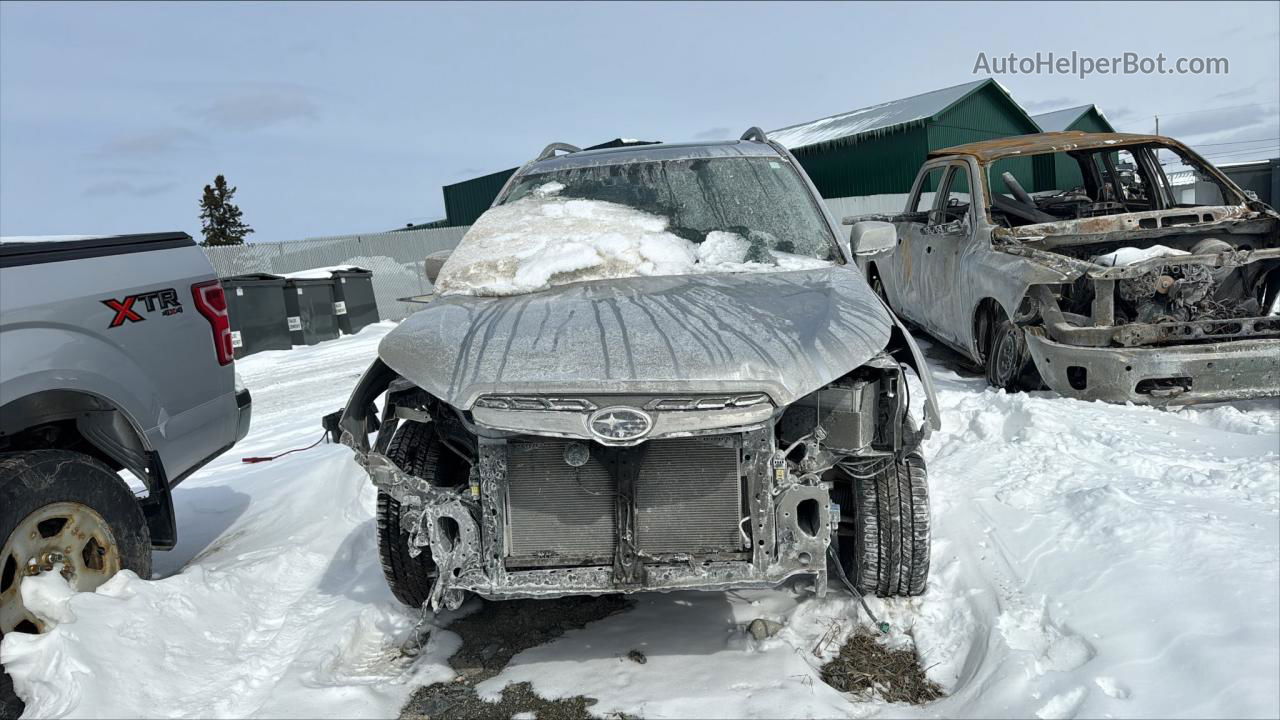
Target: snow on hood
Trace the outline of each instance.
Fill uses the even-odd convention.
[[[732,232],[712,231],[700,245],[669,232],[667,218],[620,204],[605,201],[557,197],[564,185],[553,182],[544,184],[527,197],[488,210],[475,222],[441,269],[435,291],[442,295],[506,296],[534,292],[573,282],[642,276],[659,276],[811,269],[832,265],[826,260],[768,250],[768,236],[761,234],[750,240]]]
[[[885,347],[893,321],[857,271],[841,265],[812,270],[784,272],[624,278],[605,282],[578,283],[515,297],[444,296],[408,318],[382,341],[378,352],[387,365],[431,394],[458,408],[468,409],[478,396],[488,393],[547,393],[768,392],[778,405],[786,405],[859,366]]]

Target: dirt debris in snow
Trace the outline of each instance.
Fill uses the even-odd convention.
[[[867,630],[859,630],[850,635],[835,658],[821,668],[821,677],[826,683],[843,692],[878,696],[889,702],[897,702],[921,705],[943,697],[942,687],[927,677],[914,650],[907,648],[889,648],[881,644]]]
[[[459,675],[453,682],[435,684],[419,689],[401,711],[401,718],[463,718],[482,717],[509,718],[521,713],[533,713],[542,720],[594,717],[587,709],[598,702],[592,698],[577,696],[548,700],[537,695],[529,682],[514,683],[504,688],[496,701],[480,699],[474,685],[497,675],[518,652],[552,641],[569,630],[584,627],[587,623],[627,610],[633,603],[620,595],[597,597],[573,597],[545,600],[520,600],[500,602],[471,601],[480,608],[450,623],[447,630],[461,637],[461,646],[448,662]]]

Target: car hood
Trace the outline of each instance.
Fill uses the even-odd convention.
[[[862,365],[887,345],[893,320],[857,270],[845,265],[805,271],[630,278],[573,284],[531,294],[506,297],[444,296],[410,317],[383,339],[378,352],[388,366],[432,395],[460,409],[467,409],[484,394],[612,394],[765,392],[782,407]]]

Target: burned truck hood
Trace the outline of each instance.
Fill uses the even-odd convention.
[[[507,297],[444,296],[410,317],[384,338],[378,350],[383,361],[400,375],[452,406],[468,410],[480,395],[568,393],[613,394],[766,392],[778,406],[787,405],[863,364],[888,344],[893,320],[857,271],[842,265],[827,268],[789,272],[640,277],[573,284],[531,294]]]

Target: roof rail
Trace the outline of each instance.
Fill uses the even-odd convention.
[[[765,143],[769,141],[768,140],[764,132],[758,126],[752,126],[746,130],[739,139],[744,141],[751,140],[758,142]]]
[[[551,143],[545,147],[537,157],[535,161],[541,161],[553,157],[557,151],[562,151],[569,153],[581,152],[581,148],[565,143]]]

